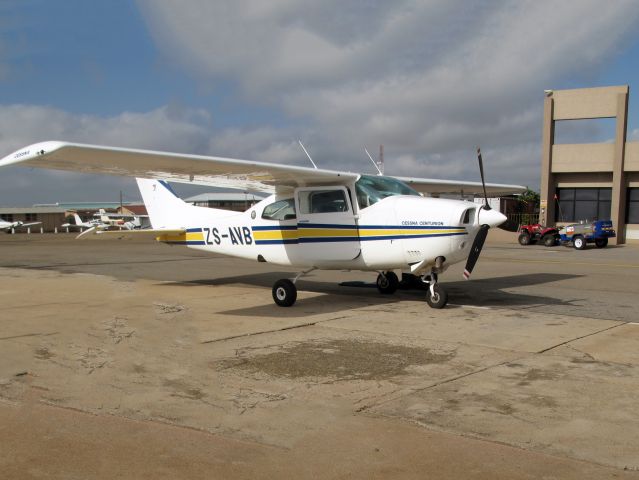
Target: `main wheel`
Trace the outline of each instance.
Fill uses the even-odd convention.
[[[429,287],[426,294],[426,300],[429,306],[432,308],[440,309],[445,307],[448,300],[448,296],[446,291],[438,283],[434,287],[432,295]]]
[[[548,234],[543,237],[543,242],[546,247],[550,247],[555,246],[556,242],[556,240],[555,236],[551,234]]]
[[[608,244],[608,238],[599,238],[595,240],[595,244],[597,248],[603,248],[607,246]]]
[[[518,241],[520,245],[525,246],[529,245],[531,241],[530,235],[526,233],[521,233],[518,238]]]
[[[287,307],[291,306],[295,303],[297,296],[297,288],[291,280],[285,279],[281,279],[276,281],[272,289],[272,295],[274,300],[277,305],[283,307]]]
[[[399,285],[399,281],[397,276],[393,271],[389,271],[384,274],[385,275],[379,274],[376,281],[377,287],[380,293],[385,294],[391,294],[395,293]]]
[[[584,238],[584,237],[580,236],[577,236],[573,237],[573,245],[575,249],[580,250],[584,250],[586,247],[586,242]]]

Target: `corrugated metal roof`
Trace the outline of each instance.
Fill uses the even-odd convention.
[[[0,214],[17,214],[34,213],[38,214],[53,213],[63,213],[67,210],[65,208],[57,206],[32,206],[30,207],[0,207]]]
[[[207,193],[201,194],[191,197],[185,199],[186,202],[196,202],[219,201],[233,201],[237,202],[250,201],[260,201],[267,197],[258,194],[248,193],[222,192],[215,192],[211,193]]]

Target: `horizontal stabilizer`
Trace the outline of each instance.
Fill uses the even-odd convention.
[[[166,235],[180,235],[186,233],[186,229],[140,229],[136,230],[92,230],[93,235],[87,235],[80,238],[84,239],[88,238],[99,239],[126,238],[138,238],[142,239],[155,238]]]

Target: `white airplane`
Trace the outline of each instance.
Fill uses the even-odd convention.
[[[73,213],[74,223],[70,223],[70,222],[62,224],[61,227],[63,228],[80,229],[101,227],[103,225],[102,222],[96,219],[96,220],[83,221],[77,213]]]
[[[107,212],[103,209],[99,209],[98,213],[94,214],[94,216],[99,218],[105,227],[113,227],[127,230],[131,230],[143,228],[146,225],[144,220],[149,217],[145,215],[135,215],[112,213]]]
[[[10,232],[15,229],[20,228],[24,228],[32,226],[41,224],[43,222],[35,222],[25,223],[21,221],[15,221],[11,222],[0,219],[0,229],[5,231]]]
[[[411,178],[405,179],[222,158],[49,141],[28,146],[0,160],[0,167],[12,165],[135,176],[149,214],[152,229],[112,232],[119,234],[151,234],[159,241],[261,262],[297,267],[301,272],[293,279],[280,279],[273,284],[272,293],[275,303],[280,306],[292,306],[297,298],[296,280],[315,269],[374,271],[378,273],[376,286],[383,295],[395,292],[399,283],[395,270],[419,276],[428,286],[425,300],[432,308],[443,308],[447,302],[448,294],[438,282],[438,276],[454,263],[466,261],[464,276],[469,278],[478,258],[489,229],[504,222],[507,217],[487,206],[464,201],[424,197],[420,193],[483,193],[521,193],[526,187],[514,185],[484,184],[481,156],[478,151],[482,183]],[[271,196],[241,213],[190,205],[182,201],[168,185],[168,181],[271,192]]]

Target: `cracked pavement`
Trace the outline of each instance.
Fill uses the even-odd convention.
[[[16,478],[54,478],[79,476],[88,468],[95,478],[152,478],[210,478],[213,473],[240,478],[287,476],[334,478],[422,478],[426,471],[442,478],[635,478],[639,465],[637,398],[639,383],[639,325],[634,323],[639,269],[636,246],[580,251],[488,244],[471,282],[461,282],[461,268],[453,267],[441,278],[451,295],[451,306],[439,312],[426,307],[419,291],[402,291],[391,297],[378,295],[375,288],[339,287],[340,280],[374,280],[374,275],[358,272],[320,272],[300,281],[299,303],[286,310],[272,304],[270,286],[274,280],[292,275],[277,268],[136,241],[75,242],[63,236],[33,236],[26,242],[16,235],[0,240],[4,254],[0,266],[0,432],[0,469]],[[132,435],[139,455],[127,457]],[[193,448],[183,449],[172,441],[177,439]],[[64,444],[73,455],[58,450]]]

